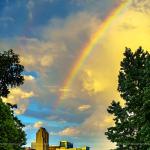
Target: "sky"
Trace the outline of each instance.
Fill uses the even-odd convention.
[[[112,100],[120,101],[123,105],[123,100],[121,99],[117,90],[117,84],[120,62],[123,58],[123,53],[126,47],[130,47],[134,52],[140,45],[146,50],[150,50],[150,44],[149,40],[150,32],[150,5],[149,0],[0,0],[0,51],[13,49],[15,53],[19,54],[21,63],[25,68],[23,74],[25,78],[24,85],[13,89],[7,99],[2,99],[6,102],[18,105],[18,109],[14,112],[25,125],[24,129],[27,135],[27,146],[30,146],[31,142],[35,141],[35,134],[40,126],[46,128],[50,135],[50,145],[58,145],[60,140],[68,140],[74,143],[74,147],[80,147],[86,145],[91,147],[91,150],[107,150],[113,148],[114,144],[109,141],[105,135],[107,128],[113,126],[113,117],[107,113],[107,108],[111,103]]]

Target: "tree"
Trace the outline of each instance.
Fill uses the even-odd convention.
[[[124,58],[121,63],[121,66],[118,78],[118,90],[125,103],[122,107],[119,102],[113,101],[107,110],[108,112],[109,113],[114,115],[114,126],[108,128],[106,132],[104,133],[106,134],[108,139],[116,143],[117,148],[115,149],[120,150],[148,150],[150,147],[150,55],[147,51],[145,52],[141,47],[134,52],[132,52],[130,48],[126,48],[124,55]]]
[[[9,94],[9,88],[12,87],[21,86],[19,85],[23,84],[24,79],[22,75],[20,74],[23,72],[24,68],[21,64],[20,66],[19,56],[16,54],[14,54],[13,50],[8,50],[10,51],[5,51],[2,53],[0,53],[0,96],[5,97]]]
[[[3,150],[21,150],[23,145],[27,144],[24,142],[26,141],[25,137],[25,133],[22,129],[24,126],[16,116],[14,115],[13,106],[12,106],[8,104],[3,103],[1,99],[0,102],[0,149]]]
[[[12,105],[7,103],[2,102],[2,97],[7,97],[10,91],[8,90],[13,87],[19,86],[22,84],[23,84],[24,79],[22,75],[20,74],[23,72],[24,68],[20,63],[19,58],[19,56],[12,51],[14,50],[9,50],[7,51],[2,52],[4,53],[0,53],[0,149],[3,150],[21,150],[23,145],[25,145],[26,142],[25,133],[23,130],[24,125],[21,122],[14,114],[14,110],[12,109],[16,108],[16,105]]]

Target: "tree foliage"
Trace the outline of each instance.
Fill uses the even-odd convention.
[[[124,58],[121,63],[121,66],[118,78],[118,91],[120,92],[120,96],[122,97],[125,102],[125,106],[121,106],[119,102],[113,101],[112,100],[111,106],[109,106],[107,110],[110,114],[114,115],[114,121],[115,125],[112,127],[108,128],[107,133],[106,131],[107,138],[113,142],[115,142],[118,150],[146,150],[150,148],[150,55],[147,51],[145,52],[141,47],[134,52],[132,52],[130,48],[126,48],[124,55]]]
[[[12,51],[14,50],[10,50],[6,51],[2,52],[4,53],[0,53],[0,96],[5,97],[9,94],[9,87],[13,87],[20,86],[22,84],[23,84],[24,79],[22,75],[20,74],[23,72],[24,68],[20,63],[19,58],[19,56]]]
[[[4,53],[0,53],[0,150],[21,150],[23,145],[25,145],[26,142],[25,133],[23,130],[24,125],[21,122],[14,114],[14,110],[13,110],[16,106],[17,105],[13,105],[6,103],[5,104],[2,100],[2,97],[7,97],[10,91],[8,90],[13,87],[19,86],[22,84],[23,84],[24,79],[22,75],[20,74],[23,72],[24,68],[20,63],[19,58],[19,56],[12,51],[14,50],[9,50],[7,51],[2,52]]]
[[[0,149],[3,150],[21,150],[23,145],[25,145],[25,141],[26,141],[25,137],[25,133],[22,129],[24,126],[21,122],[14,114],[13,108],[12,105],[7,104],[3,103],[1,99],[0,100]]]

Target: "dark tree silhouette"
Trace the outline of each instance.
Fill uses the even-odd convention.
[[[113,142],[115,142],[117,147],[116,149],[119,150],[148,150],[150,147],[150,55],[147,51],[145,52],[141,47],[134,52],[132,52],[130,48],[126,48],[124,55],[124,58],[121,63],[121,67],[118,78],[118,92],[119,90],[121,96],[125,102],[125,106],[121,106],[119,102],[113,101],[107,110],[108,112],[109,113],[114,115],[114,119],[115,125],[112,127],[108,128],[107,133],[106,131],[107,138]]]
[[[7,96],[9,93],[9,89],[13,87],[19,86],[22,84],[23,84],[24,79],[22,75],[20,74],[23,72],[24,68],[20,63],[19,58],[19,56],[12,51],[14,50],[10,50],[6,51],[2,52],[4,53],[0,53],[0,150],[21,150],[23,145],[25,145],[26,142],[25,133],[23,130],[24,125],[21,122],[14,114],[14,113],[13,109],[16,108],[16,105],[12,105],[7,103],[2,102],[2,97],[7,97]]]
[[[0,96],[5,97],[9,94],[9,87],[13,87],[20,86],[22,84],[23,84],[24,79],[22,75],[20,74],[23,72],[24,68],[21,64],[20,66],[19,56],[12,51],[14,50],[10,50],[6,51],[2,52],[4,53],[0,53]]]

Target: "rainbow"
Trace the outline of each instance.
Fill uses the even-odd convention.
[[[78,73],[81,67],[84,63],[86,59],[92,51],[96,45],[103,37],[105,33],[105,32],[115,19],[118,15],[128,7],[132,1],[133,0],[125,0],[122,2],[109,13],[109,14],[99,26],[97,31],[91,36],[88,42],[84,47],[80,54],[74,63],[69,73],[66,78],[66,79],[61,87],[62,90],[58,91],[60,92],[58,96],[58,100],[56,101],[56,105],[58,105],[63,98],[65,94],[65,92],[69,92],[66,90],[69,89],[69,88],[74,80],[74,79]]]

